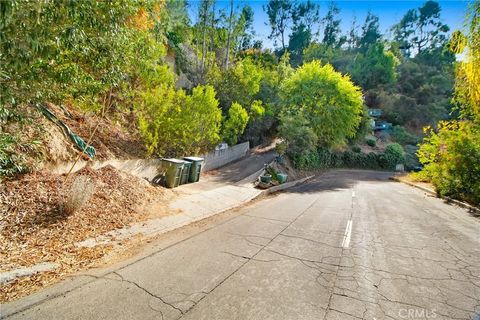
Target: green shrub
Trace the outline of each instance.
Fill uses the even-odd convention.
[[[393,127],[392,136],[393,140],[398,143],[402,145],[408,145],[406,144],[415,145],[420,141],[418,137],[410,133],[402,126],[397,125]]]
[[[238,137],[243,133],[247,124],[249,120],[249,116],[247,112],[241,105],[237,103],[233,103],[231,107],[229,108],[228,113],[228,118],[225,120],[223,130],[223,138],[227,143],[231,145],[235,145],[238,141]]]
[[[352,149],[352,151],[356,153],[360,153],[362,151],[360,147],[358,146],[353,146]]]
[[[417,154],[416,154],[419,148],[418,146],[408,145],[407,144],[404,148],[405,152],[405,167],[407,171],[413,170],[416,168],[420,167],[420,163]]]
[[[367,145],[371,147],[375,147],[376,145],[376,140],[372,139],[367,139],[366,141]]]
[[[476,205],[480,204],[480,125],[469,121],[460,121],[458,122],[443,122],[439,123],[438,134],[430,130],[424,139],[417,154],[420,161],[424,166],[422,172],[422,176],[430,178],[440,196],[448,196],[464,200]]]
[[[318,139],[312,128],[309,127],[309,122],[300,114],[291,116],[287,115],[282,116],[280,120],[281,122],[279,129],[279,133],[282,138],[284,138],[287,144],[286,154],[293,159],[298,159],[301,157],[309,157],[310,153],[315,153],[316,146]]]
[[[369,165],[369,168],[374,169],[376,169],[380,168],[379,157],[379,155],[373,152],[371,152],[367,154],[367,158],[366,160]]]
[[[192,95],[188,95],[182,90],[176,91],[172,86],[157,86],[156,88],[143,92],[136,107],[139,113],[139,129],[149,153],[161,156],[177,156],[189,153],[194,154],[210,151],[212,147],[220,141],[221,111],[218,107],[218,102],[215,97],[215,92],[212,86],[199,86],[193,89]]]
[[[19,142],[15,137],[5,133],[0,133],[0,181],[2,177],[10,177],[14,175],[19,173],[23,173],[29,171],[29,167],[27,163],[25,158],[24,153],[18,152],[17,147]]]
[[[306,154],[298,155],[294,158],[294,165],[298,168],[305,170],[313,170],[333,168],[347,168],[370,169],[380,169],[382,168],[380,159],[385,157],[382,154],[378,155],[372,152],[368,154],[362,153],[356,153],[351,151],[347,151],[338,153],[333,152],[326,148],[320,148],[314,152],[310,152]]]
[[[381,162],[382,167],[386,169],[394,169],[397,164],[404,164],[405,162],[405,158],[404,151],[401,145],[397,143],[393,143],[393,144],[388,145],[383,154]]]

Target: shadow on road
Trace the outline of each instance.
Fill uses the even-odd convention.
[[[335,170],[331,170],[319,175],[309,182],[305,184],[300,185],[297,187],[285,190],[285,193],[315,193],[323,191],[329,191],[342,190],[351,188],[360,181],[389,182],[389,178],[393,175],[393,172],[380,171],[364,170],[337,169]]]

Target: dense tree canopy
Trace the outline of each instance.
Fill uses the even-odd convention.
[[[302,114],[309,122],[321,145],[330,146],[343,143],[347,137],[353,137],[360,122],[363,105],[361,90],[352,83],[348,76],[344,76],[334,70],[331,65],[321,66],[320,61],[312,61],[297,69],[283,84],[281,89],[282,99],[287,114]]]
[[[71,105],[79,110],[122,120],[128,114],[128,127],[140,133],[150,154],[159,156],[208,151],[222,138],[231,144],[248,140],[255,146],[281,135],[290,141],[289,154],[321,146],[326,148],[346,143],[361,143],[372,129],[365,108],[377,108],[383,111],[380,121],[390,121],[395,127],[392,138],[410,145],[422,136],[422,127],[444,120],[478,121],[478,77],[478,4],[474,4],[469,20],[469,29],[454,34],[449,46],[449,28],[442,21],[440,4],[430,0],[408,12],[384,35],[380,29],[380,18],[370,11],[360,23],[353,19],[349,30],[343,30],[339,6],[333,1],[320,10],[316,1],[269,0],[264,7],[274,48],[264,48],[261,37],[254,30],[255,11],[243,2],[208,0],[195,1],[171,0],[73,1],[59,7],[55,1],[13,1],[2,2],[0,71],[1,85],[0,125],[16,120],[13,111],[18,105],[32,105],[50,102]],[[467,56],[468,60],[457,62],[449,47]],[[15,139],[2,133],[1,140],[10,147]]]
[[[480,83],[478,76],[478,72],[480,53],[480,2],[476,1],[470,8],[470,13],[467,18],[467,28],[464,35],[460,34],[453,39],[452,46],[457,52],[461,52],[467,48],[464,59],[458,65],[455,86],[455,101],[460,110],[458,119],[439,122],[437,130],[426,128],[427,135],[422,143],[418,152],[419,159],[425,167],[420,176],[432,182],[440,195],[453,197],[465,200],[477,205],[480,204],[480,110],[479,106],[480,90]]]

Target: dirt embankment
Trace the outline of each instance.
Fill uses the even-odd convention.
[[[107,166],[98,170],[85,168],[73,174],[66,181],[66,175],[57,175],[46,172],[38,172],[21,176],[18,180],[5,181],[0,187],[0,259],[0,272],[10,271],[20,267],[27,267],[44,262],[50,262],[60,265],[54,271],[21,278],[2,286],[0,301],[8,301],[32,292],[37,288],[53,282],[65,275],[95,264],[102,257],[112,250],[112,246],[99,246],[92,248],[79,248],[75,243],[142,220],[157,214],[162,214],[158,210],[158,202],[166,205],[174,193],[170,190],[153,186],[146,181]],[[84,205],[73,212],[66,210],[71,199],[78,199],[87,188],[93,192]],[[78,181],[86,185],[79,188]],[[156,213],[151,212],[154,207]]]
[[[96,150],[96,160],[103,160],[116,158],[120,159],[141,158],[147,158],[146,149],[135,125],[136,120],[132,115],[124,114],[119,112],[113,113],[107,117],[103,117],[89,113],[82,113],[72,107],[62,107],[52,104],[47,104],[46,107],[53,112],[58,119],[62,121],[75,133],[81,137],[87,142],[95,131],[90,143]],[[61,128],[49,121],[44,125],[50,130],[55,129],[58,134],[64,136]],[[64,147],[58,144],[51,149],[49,161],[55,162],[55,151]],[[72,141],[66,137],[62,142],[73,146]],[[76,148],[74,153],[76,156],[79,152]],[[50,135],[55,135],[51,131]],[[57,136],[57,140],[61,140]]]
[[[95,160],[120,159],[147,158],[146,149],[135,124],[136,120],[132,114],[112,111],[104,117],[94,113],[81,111],[71,106],[60,106],[48,103],[44,105],[58,118],[63,122],[76,134],[95,148],[96,152]],[[32,172],[48,166],[54,166],[60,163],[73,161],[79,156],[85,160],[89,159],[87,155],[81,152],[62,128],[50,120],[38,109],[34,106],[18,105],[14,111],[16,115],[14,119],[5,124],[0,129],[14,137],[17,142],[16,147],[16,153]],[[93,138],[89,141],[94,131]]]

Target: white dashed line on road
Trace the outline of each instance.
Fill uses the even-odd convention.
[[[348,248],[349,246],[351,236],[352,228],[352,220],[348,220],[342,244],[343,249],[344,248]]]

